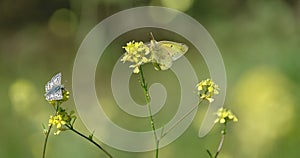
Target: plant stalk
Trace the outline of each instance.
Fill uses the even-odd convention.
[[[46,149],[49,136],[49,134],[52,128],[52,125],[50,125],[47,130],[47,133],[46,134],[44,143],[43,148],[43,153],[42,158],[45,158],[46,153]]]
[[[86,139],[90,142],[92,143],[104,152],[108,157],[113,158],[111,154],[97,143],[91,138],[90,138],[87,136],[86,136],[75,129],[74,130],[73,126],[68,125],[64,125],[67,127],[72,131],[82,137]]]
[[[190,111],[189,111],[184,115],[183,116],[182,118],[181,118],[175,123],[165,132],[162,134],[161,139],[165,136],[172,130],[182,121],[189,115],[197,108],[198,108],[201,103],[202,103],[203,99],[201,100],[200,100],[198,104],[190,109]]]
[[[140,69],[139,75],[140,73],[140,78],[139,80],[144,91],[145,99],[147,106],[148,109],[150,122],[152,130],[154,134],[156,146],[156,151],[155,149],[156,153],[156,158],[158,158],[159,148],[159,141],[157,136],[156,131],[155,125],[152,113],[150,105],[151,100],[148,89],[144,76],[142,66],[139,66],[139,71]]]
[[[222,136],[220,142],[216,153],[214,157],[215,158],[217,158],[222,148],[225,137],[225,134],[227,133],[223,132],[222,131]],[[226,125],[225,124],[225,126],[226,126]],[[224,130],[225,130],[225,129],[224,128]]]
[[[47,132],[45,138],[43,147],[43,151],[42,158],[45,158],[47,145],[48,140],[49,136],[50,133],[52,128],[52,124],[48,127]],[[58,101],[56,101],[55,116],[58,111],[60,105]]]

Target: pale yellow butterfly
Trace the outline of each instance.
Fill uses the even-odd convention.
[[[183,43],[179,43],[171,41],[156,41],[153,36],[151,32],[150,34],[152,37],[153,38],[148,45],[150,49],[151,56],[153,61],[153,63],[156,69],[161,70],[165,70],[169,69],[172,65],[173,61],[177,60],[178,59],[182,56],[188,51],[188,47],[187,45]]]

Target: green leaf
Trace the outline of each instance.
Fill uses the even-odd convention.
[[[93,138],[94,132],[96,131],[93,131],[88,137],[91,141]]]

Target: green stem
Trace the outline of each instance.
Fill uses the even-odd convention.
[[[139,80],[141,84],[142,89],[143,87],[146,102],[149,114],[149,117],[152,130],[154,134],[156,146],[156,158],[158,158],[159,148],[159,140],[156,133],[156,130],[153,117],[150,105],[151,98],[150,97],[147,85],[145,81],[144,75],[143,72],[142,66],[139,67],[140,72],[139,75],[140,73],[140,78]]]
[[[198,108],[201,103],[202,103],[203,99],[201,100],[200,100],[198,104],[190,109],[190,111],[189,111],[184,115],[183,116],[182,118],[181,118],[169,128],[166,132],[162,134],[161,139],[165,136],[172,130],[182,121],[189,115],[197,108]]]
[[[90,142],[92,143],[104,152],[108,157],[113,158],[111,154],[103,148],[97,143],[93,140],[91,139],[93,138],[89,138],[89,137],[84,135],[78,131],[73,128],[73,126],[68,125],[64,125],[67,127],[72,131],[82,137],[86,139]]]
[[[214,158],[213,157],[210,151],[208,149],[206,150],[208,154],[210,157],[210,158]]]
[[[42,158],[45,158],[47,145],[49,136],[50,133],[52,128],[52,124],[48,127],[44,142],[43,151]],[[58,110],[60,105],[58,100],[56,103],[55,114],[55,116]]]
[[[52,128],[52,125],[50,125],[47,130],[47,132],[45,138],[43,149],[43,153],[42,158],[45,158],[46,153],[46,149],[48,140],[49,134]]]
[[[216,153],[214,157],[215,158],[217,158],[222,148],[225,137],[226,131],[226,123],[225,126],[223,130],[222,131],[222,135],[218,148]]]

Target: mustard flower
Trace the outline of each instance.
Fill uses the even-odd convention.
[[[61,131],[65,130],[64,125],[74,126],[73,125],[77,117],[76,116],[74,111],[72,110],[69,114],[66,110],[66,109],[59,107],[57,112],[55,116],[50,115],[49,122],[48,126],[57,126],[55,127],[59,130],[54,133],[56,135],[58,135]]]
[[[219,89],[218,85],[214,83],[211,79],[207,79],[202,81],[196,85],[198,92],[198,96],[199,94],[200,98],[208,100],[209,102],[213,102],[215,100],[211,97],[214,95],[219,94]]]
[[[63,116],[59,114],[55,116],[50,115],[49,122],[49,126],[52,126],[50,125],[56,126],[57,130],[58,129],[54,134],[54,135],[58,135],[63,129],[63,125],[67,124],[66,123],[66,122],[67,121],[63,120]]]
[[[127,45],[121,48],[124,48],[126,52],[125,51],[124,55],[121,60],[123,63],[128,62],[134,63],[128,67],[133,68],[133,72],[135,73],[139,73],[139,66],[143,65],[143,64],[151,62],[151,60],[149,56],[148,56],[150,52],[149,49],[149,47],[142,42],[137,42],[134,41],[127,43]]]
[[[218,117],[215,121],[215,123],[219,123],[218,122],[222,124],[225,124],[230,121],[237,122],[238,120],[238,118],[231,112],[232,111],[225,108],[220,108],[216,114]]]

